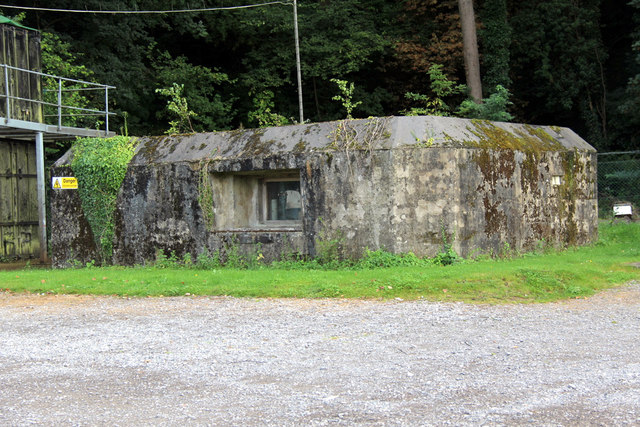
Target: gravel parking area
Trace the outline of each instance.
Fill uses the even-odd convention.
[[[128,299],[107,297],[0,294],[0,425],[413,425],[640,425],[640,283],[634,283],[585,299],[540,305],[484,306],[416,301],[288,300],[189,297]]]

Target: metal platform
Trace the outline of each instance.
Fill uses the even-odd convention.
[[[0,117],[0,138],[29,141],[35,140],[36,133],[42,133],[44,142],[74,139],[76,137],[113,137],[115,133],[110,131],[79,128],[47,124]]]
[[[44,141],[68,140],[77,137],[110,137],[116,134],[109,131],[109,117],[115,114],[109,111],[109,90],[116,87],[79,80],[66,78],[12,66],[7,64],[0,64],[2,72],[0,104],[0,138],[23,140],[33,140],[36,133],[42,133]],[[65,95],[78,92],[95,93],[96,91],[102,95],[93,98],[98,105],[92,108],[69,105],[65,104]],[[93,129],[63,125],[66,117],[98,117],[102,122],[104,129]],[[48,102],[42,99],[45,93],[54,94],[55,102]],[[48,82],[50,88],[46,88],[44,82]]]
[[[116,87],[50,75],[5,64],[0,64],[1,72],[0,79],[0,139],[14,141],[35,142],[35,147],[37,187],[38,231],[40,260],[44,263],[48,262],[47,251],[47,234],[45,194],[44,151],[44,142],[71,140],[77,137],[114,137],[114,132],[109,131],[109,117],[115,113],[109,112],[108,90]],[[69,105],[64,100],[73,99],[73,94],[80,91],[94,95],[91,100],[95,104],[90,104],[89,99],[80,107],[76,105]],[[86,117],[96,118],[94,123],[101,125],[102,129],[96,129],[68,126],[64,122],[74,124]],[[28,227],[35,227],[31,222]]]

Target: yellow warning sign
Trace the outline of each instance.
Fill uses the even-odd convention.
[[[73,177],[52,177],[52,189],[77,189],[78,185],[77,178]]]

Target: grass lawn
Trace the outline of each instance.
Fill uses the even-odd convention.
[[[508,259],[486,259],[460,262],[450,266],[430,265],[368,269],[313,270],[281,269],[266,267],[247,270],[224,268],[205,270],[182,268],[116,267],[49,270],[39,269],[27,269],[12,271],[0,271],[0,289],[13,292],[114,295],[129,296],[226,295],[239,297],[356,298],[392,298],[474,302],[481,303],[524,302],[544,302],[592,295],[599,290],[640,279],[640,269],[629,264],[640,262],[640,224],[610,224],[603,221],[600,225],[600,240],[596,244],[586,247],[526,254]]]

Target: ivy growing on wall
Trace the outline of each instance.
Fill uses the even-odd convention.
[[[209,175],[209,165],[211,161],[210,159],[206,159],[200,162],[199,183],[198,188],[199,192],[198,201],[202,209],[206,226],[208,230],[213,230],[215,223],[214,198],[213,187]]]
[[[127,136],[117,136],[110,138],[80,138],[72,146],[73,158],[70,166],[78,180],[79,193],[84,213],[91,227],[103,264],[108,263],[113,255],[114,217],[117,195],[127,170],[127,166],[134,154],[134,140]]]

